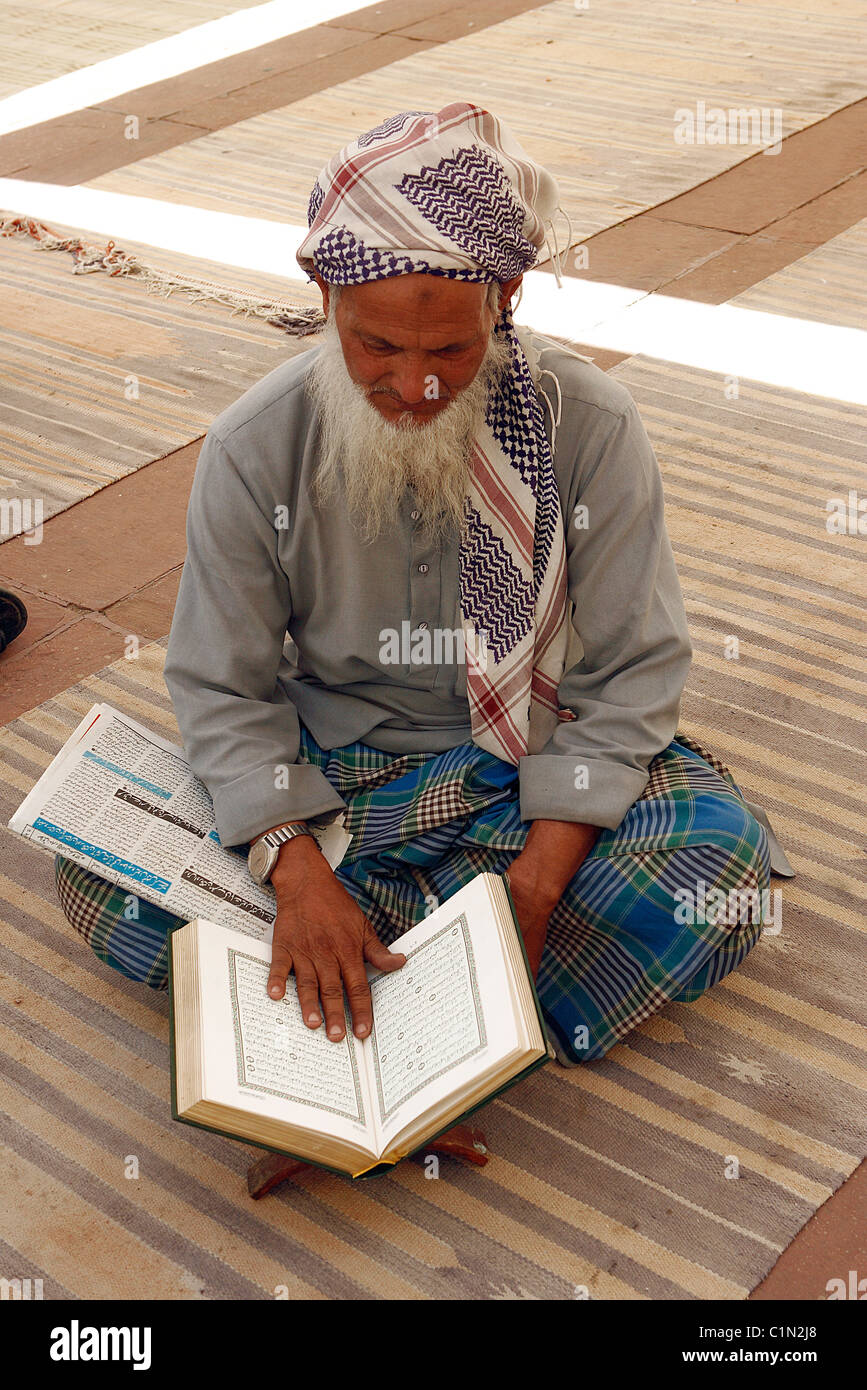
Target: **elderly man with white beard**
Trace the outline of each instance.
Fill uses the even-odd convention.
[[[372,1021],[367,969],[400,970],[399,936],[479,872],[506,873],[552,1045],[563,1065],[597,1059],[663,1005],[693,1000],[742,961],[762,934],[760,921],[682,911],[683,890],[745,894],[768,889],[769,841],[725,766],[677,728],[692,649],[665,522],[659,468],[629,392],[582,356],[513,324],[512,300],[552,232],[557,185],[491,113],[461,101],[437,113],[401,112],[344,148],[317,177],[298,261],[320,288],[327,324],[321,344],[281,365],[215,421],[201,452],[188,513],[188,549],[164,672],[188,756],[212,795],[222,844],[249,850],[253,877],[273,885],[277,907],[268,992],[281,999],[293,973],[305,1022],[336,1041],[345,1037],[344,995],[355,1035],[367,1036]],[[146,922],[125,926],[91,875],[59,860],[58,880],[67,913],[121,971],[164,985],[164,936],[178,920],[143,903]],[[333,872],[309,829],[343,812],[352,843]],[[142,968],[146,930],[155,952]]]

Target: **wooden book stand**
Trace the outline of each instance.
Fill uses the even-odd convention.
[[[479,1166],[486,1165],[489,1154],[483,1131],[470,1126],[459,1125],[432,1141],[417,1152],[442,1154],[460,1158]],[[264,1196],[295,1173],[311,1166],[303,1161],[281,1154],[268,1152],[250,1166],[247,1173],[247,1183],[250,1196],[256,1200]]]

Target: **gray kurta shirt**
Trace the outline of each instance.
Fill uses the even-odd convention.
[[[188,757],[213,797],[219,835],[225,845],[241,844],[275,824],[340,809],[344,802],[317,767],[299,762],[299,717],[324,749],[360,740],[385,751],[438,751],[471,740],[465,664],[446,644],[420,664],[421,638],[393,664],[384,633],[461,631],[457,536],[435,549],[411,491],[402,498],[400,524],[371,545],[361,542],[345,505],[317,509],[310,495],[316,460],[316,411],[303,385],[314,349],[279,366],[218,417],[201,447],[187,518],[188,551],[170,637],[165,675]],[[559,725],[547,746],[518,764],[522,819],[550,818],[615,828],[646,785],[648,762],[673,738],[691,655],[682,597],[664,521],[662,485],[657,462],[632,398],[623,385],[550,340],[534,335],[543,368],[556,373],[563,401],[553,455],[565,525],[574,640],[559,700],[579,717]],[[553,399],[550,376],[540,382]],[[574,509],[587,507],[586,526]]]

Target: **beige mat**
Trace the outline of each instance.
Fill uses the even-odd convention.
[[[0,497],[30,505],[4,511],[0,540],[32,526],[33,506],[41,500],[44,520],[115,480],[203,435],[217,414],[263,376],[293,354],[307,349],[313,340],[289,337],[256,317],[232,316],[229,309],[209,303],[191,303],[179,292],[167,298],[149,292],[142,281],[112,278],[104,273],[73,275],[71,258],[64,252],[38,250],[30,240],[0,239],[0,373],[4,385],[0,424]],[[218,268],[194,262],[182,268],[205,275]],[[230,278],[235,290],[246,286],[243,271]],[[270,290],[252,281],[256,293]]]
[[[113,0],[74,0],[74,4],[45,0],[0,0],[0,97],[52,79],[97,62],[108,59],[214,19],[257,5],[262,0],[171,0],[171,4],[151,0],[150,5],[120,6]]]
[[[732,299],[729,303],[736,306],[864,330],[867,325],[867,218],[808,254]],[[864,355],[864,373],[867,378],[867,354]]]
[[[0,1105],[3,1109],[2,1238],[10,1271],[45,1279],[46,1295],[255,1299],[286,1285],[291,1297],[370,1298],[743,1299],[864,1155],[867,1047],[858,964],[864,949],[864,777],[863,538],[827,534],[823,501],[860,465],[867,413],[744,383],[739,402],[726,402],[716,377],[636,358],[615,370],[636,396],[664,468],[669,521],[697,648],[681,723],[730,762],[746,794],[767,807],[799,876],[783,885],[783,934],[765,937],[741,968],[694,1004],[669,1006],[601,1060],[569,1071],[551,1064],[482,1112],[494,1158],[482,1171],[443,1161],[435,1181],[414,1161],[360,1186],[314,1170],[255,1207],[245,1195],[247,1148],[170,1121],[166,1000],[102,967],[69,927],[54,897],[51,858],[4,831],[0,947]],[[175,727],[161,677],[163,645],[153,644],[12,723],[0,738],[0,808],[4,822],[93,700],[107,700],[171,736]],[[123,1177],[130,1154],[139,1157],[139,1179]],[[732,637],[740,641],[738,659],[725,658]]]
[[[861,0],[659,0],[618,0],[577,9],[572,0],[558,0],[470,35],[440,45],[277,110],[250,119],[96,179],[91,186],[292,222],[304,223],[309,192],[320,167],[347,141],[400,109],[434,110],[453,100],[475,100],[507,121],[530,153],[556,175],[578,239],[584,238],[728,169],[756,151],[749,145],[674,144],[674,112],[704,102],[705,106],[781,108],[784,136],[863,96],[867,45]],[[775,158],[764,155],[772,179]]]

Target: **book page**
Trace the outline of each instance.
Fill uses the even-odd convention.
[[[493,1075],[518,1048],[517,1024],[511,994],[510,979],[496,922],[491,890],[495,876],[481,874],[389,947],[408,955],[407,964],[386,977],[371,971],[374,1025],[365,1056],[378,1151],[385,1154],[397,1137],[418,1124],[419,1118],[442,1107],[448,1099],[479,1085],[485,1076]],[[431,955],[424,949],[431,942]]]
[[[245,851],[220,845],[212,802],[205,785],[194,775],[183,750],[107,705],[94,706],[9,822],[11,828],[36,843],[62,853],[93,872],[185,919],[201,917],[232,926],[254,938],[270,941],[276,909],[273,891],[257,885],[248,872]],[[338,865],[350,839],[337,822],[314,832],[331,867]]]
[[[316,1132],[326,1133],[373,1150],[374,1141],[368,1121],[371,1107],[362,1058],[362,1045],[349,1030],[340,1044],[328,1040],[323,1026],[314,1030],[304,1025],[294,977],[290,975],[283,1000],[273,1001],[265,990],[271,961],[269,945],[240,937],[237,932],[201,919],[196,923],[202,1005],[203,1085],[204,1098]]]
[[[472,945],[465,914],[461,914],[407,953],[407,964],[398,972],[378,976],[370,983],[375,1024],[371,1037],[372,1059],[378,1109],[378,1122],[384,1125],[396,1111],[424,1087],[477,1054],[486,1046],[487,1036]]]
[[[273,1001],[266,992],[270,964],[235,948],[228,948],[229,982],[235,1050],[236,1078],[239,1089],[258,1092],[364,1123],[365,1115],[359,1071],[354,1048],[347,1042],[352,1030],[347,1017],[347,1036],[340,1045],[328,1040],[323,1026],[313,1031],[304,1024],[293,977],[289,979],[283,1000]]]

